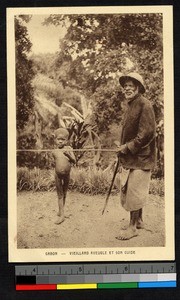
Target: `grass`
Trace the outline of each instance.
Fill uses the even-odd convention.
[[[69,190],[74,190],[78,191],[82,193],[95,195],[98,194],[106,194],[110,186],[113,174],[112,175],[112,171],[103,171],[102,169],[92,168],[91,167],[87,168],[80,168],[72,168],[71,173],[71,177],[69,186]],[[35,192],[38,191],[51,191],[55,190],[54,170],[46,170],[35,167],[33,169],[29,169],[26,167],[22,167],[17,169],[17,187],[18,191],[26,190]],[[164,194],[164,181],[157,179],[152,179],[150,185],[150,192],[151,194],[163,196]],[[113,193],[118,191],[118,187],[115,185],[113,189]]]
[[[17,175],[17,187],[18,191],[27,190],[31,190],[35,192],[38,191],[51,191],[55,189],[54,173],[51,169],[51,171],[47,170],[42,170],[36,167],[31,170],[26,167],[20,167],[22,168],[18,168]]]
[[[106,193],[110,185],[110,183],[111,177],[106,173],[99,169],[99,170],[95,168],[90,168],[90,167],[85,169],[83,168],[76,169],[72,169],[71,174],[71,179],[70,184],[71,188],[76,190],[80,192],[96,195],[94,194],[102,194]]]

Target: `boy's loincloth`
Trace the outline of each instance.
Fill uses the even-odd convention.
[[[128,211],[133,211],[141,209],[146,203],[148,196],[149,192],[149,188],[151,172],[150,170],[136,170],[130,169],[128,173],[126,169],[125,175],[124,176],[123,172],[119,174],[121,179],[122,176],[123,180],[120,179],[121,185],[121,203],[124,209]]]

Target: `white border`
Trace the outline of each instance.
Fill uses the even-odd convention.
[[[93,261],[130,261],[163,260],[172,260],[175,258],[174,247],[174,111],[173,72],[173,6],[118,6],[102,7],[62,7],[52,8],[48,7],[44,8],[7,8],[7,65],[8,101],[8,190],[9,194],[8,205],[8,227],[9,249],[9,262],[63,262],[67,261],[72,262]],[[165,140],[165,217],[166,247],[141,247],[137,248],[133,247],[123,248],[106,248],[107,254],[101,255],[82,255],[70,256],[68,251],[98,251],[103,250],[98,248],[70,249],[17,249],[17,206],[16,175],[16,108],[15,85],[15,49],[14,26],[14,16],[21,14],[55,14],[101,14],[107,14],[111,13],[115,14],[124,13],[163,13],[163,40],[164,62],[164,106]],[[119,250],[124,252],[120,255],[118,254],[108,255],[111,250]],[[46,256],[46,252],[58,252],[57,256]],[[134,255],[125,254],[125,251],[131,251],[135,251]],[[61,255],[66,252],[66,256]]]

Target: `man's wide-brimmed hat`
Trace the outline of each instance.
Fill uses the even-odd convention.
[[[125,82],[129,79],[133,80],[134,81],[138,84],[140,88],[139,92],[142,93],[146,92],[145,91],[145,88],[143,79],[141,75],[135,72],[133,72],[129,73],[130,74],[120,76],[119,81],[122,87],[124,87]]]

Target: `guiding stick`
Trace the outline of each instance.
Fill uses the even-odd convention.
[[[105,201],[104,207],[102,211],[102,215],[103,215],[107,205],[111,191],[114,184],[114,182],[118,169],[120,161],[120,157],[118,157],[117,163],[115,169],[112,180],[108,193]]]

